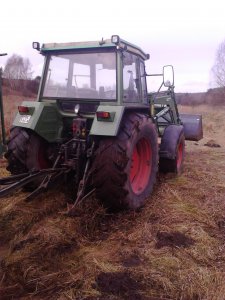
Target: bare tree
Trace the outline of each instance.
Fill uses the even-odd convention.
[[[31,79],[32,75],[31,66],[31,64],[28,58],[23,58],[22,56],[15,54],[14,54],[10,57],[9,57],[6,63],[3,74],[4,78],[8,79],[11,88],[16,89],[20,86],[22,88],[24,88],[26,83],[25,82],[26,80]]]
[[[214,66],[212,68],[212,74],[216,84],[219,86],[217,87],[225,88],[225,39],[219,46],[217,50],[216,55]]]

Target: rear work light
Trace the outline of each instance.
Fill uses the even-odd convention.
[[[28,113],[29,111],[29,107],[25,106],[18,106],[18,109],[19,113]]]
[[[108,112],[102,111],[98,111],[96,112],[97,120],[100,121],[105,121],[112,122],[114,121],[115,113],[116,112]]]

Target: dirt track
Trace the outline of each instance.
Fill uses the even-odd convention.
[[[59,190],[50,192],[29,203],[23,201],[25,195],[21,192],[0,202],[0,253],[1,257],[0,282],[0,299],[132,299],[223,299],[225,292],[225,238],[225,116],[225,108],[215,109],[203,106],[196,109],[203,114],[205,137],[201,142],[187,142],[185,168],[183,175],[177,178],[172,175],[160,175],[152,197],[144,208],[138,212],[124,212],[117,214],[108,214],[92,197],[79,210],[79,217],[69,218],[59,213],[66,209],[64,194]],[[184,107],[181,111],[192,112],[197,108]],[[0,172],[6,174],[3,167]],[[216,143],[222,147],[214,147]],[[210,141],[210,146],[204,146]]]

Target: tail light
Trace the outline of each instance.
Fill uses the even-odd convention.
[[[19,113],[29,113],[29,107],[25,106],[18,106],[18,109]]]
[[[96,114],[98,122],[99,121],[111,121],[111,122],[113,121],[115,116],[115,112],[98,111],[97,111]]]

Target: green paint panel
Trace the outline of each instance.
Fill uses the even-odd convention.
[[[28,106],[33,113],[25,115],[18,112],[12,126],[17,126],[30,129],[34,131],[45,139],[49,142],[53,142],[54,141],[61,136],[62,126],[63,126],[61,117],[57,109],[55,104],[50,103],[38,102],[24,101],[21,106]]]
[[[97,111],[103,111],[113,113],[115,113],[114,121],[112,122],[102,121],[98,121],[96,115],[95,115],[94,119],[90,133],[90,135],[107,136],[116,136],[118,132],[123,115],[125,107],[123,106],[103,105],[99,105]]]

